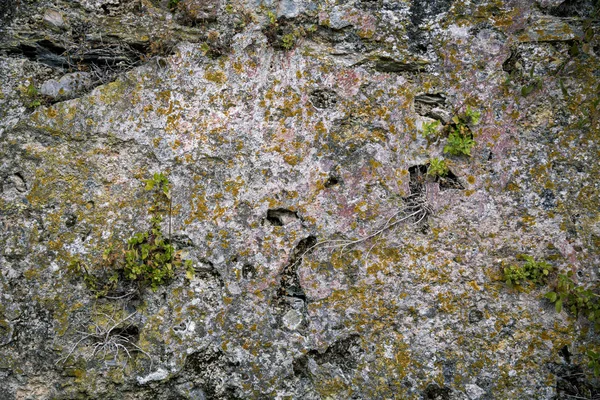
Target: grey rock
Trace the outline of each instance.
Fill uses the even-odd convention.
[[[47,9],[44,14],[43,19],[46,24],[51,28],[60,29],[58,30],[65,28],[67,25],[64,17],[62,13],[58,11],[51,9]]]
[[[466,387],[466,392],[469,399],[470,400],[477,400],[481,398],[486,394],[485,390],[474,384],[468,384],[464,387]]]
[[[568,389],[558,385],[573,376],[570,391],[591,397],[597,383],[589,378],[581,349],[599,344],[584,324],[566,312],[557,314],[539,299],[554,283],[518,291],[502,283],[502,267],[521,263],[520,253],[551,263],[557,272],[576,271],[578,283],[596,288],[599,261],[598,140],[593,112],[600,68],[595,37],[578,44],[587,8],[575,10],[572,2],[542,7],[531,1],[389,1],[319,2],[290,1],[194,2],[202,12],[186,20],[183,9],[170,10],[166,1],[56,0],[49,2],[22,1],[2,18],[0,58],[0,397],[41,399],[310,399],[555,399]],[[149,214],[152,209],[165,212],[161,227],[165,242],[174,246],[173,278],[153,289],[126,274],[124,253],[136,232],[155,239]],[[481,121],[460,128],[476,142],[470,157],[445,154],[448,137],[467,108],[481,112]],[[169,176],[171,199],[158,205],[143,182],[158,171]],[[450,171],[445,177],[427,175],[432,158],[444,159]],[[293,33],[295,46],[285,50],[272,39]],[[438,133],[424,138],[422,124],[440,120]],[[533,92],[523,97],[522,87],[540,81]],[[283,17],[273,27],[266,10]],[[48,8],[61,12],[63,21],[46,13]],[[42,96],[22,89],[32,83]]]
[[[40,93],[43,95],[48,96],[54,99],[59,99],[70,98],[83,91],[90,86],[92,82],[90,74],[82,72],[76,72],[74,73],[66,74],[58,80],[51,79],[43,83],[40,89]]]

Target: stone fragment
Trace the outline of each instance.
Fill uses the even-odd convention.
[[[301,313],[297,310],[291,309],[293,310],[288,311],[283,317],[283,322],[285,327],[290,330],[295,330],[301,325],[303,318]]]
[[[44,23],[52,29],[64,29],[66,26],[66,22],[63,16],[63,14],[58,11],[51,9],[47,9],[44,14],[43,19]]]
[[[54,99],[68,98],[86,89],[91,83],[91,79],[90,74],[82,72],[76,72],[74,73],[66,74],[57,81],[53,79],[51,79],[43,83],[40,89],[40,93],[43,95],[48,96]]]
[[[350,26],[353,24],[346,17],[346,10],[338,6],[339,7],[334,7],[329,15],[329,24],[330,28],[335,29],[342,29],[348,26]]]
[[[477,400],[481,398],[481,397],[485,395],[485,390],[478,386],[474,384],[468,384],[466,385],[465,386],[467,395],[470,400]]]

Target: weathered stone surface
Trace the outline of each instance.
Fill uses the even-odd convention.
[[[92,85],[92,80],[89,74],[80,72],[76,72],[74,73],[66,74],[58,80],[51,79],[45,82],[41,85],[40,92],[43,95],[48,96],[54,99],[69,98],[85,90]]]
[[[19,2],[0,30],[0,361],[0,398],[17,399],[278,399],[568,399],[570,395],[594,398],[599,384],[587,367],[586,351],[600,346],[595,329],[566,311],[559,313],[542,297],[556,279],[554,271],[547,285],[510,288],[502,280],[503,267],[519,263],[521,253],[549,262],[558,271],[573,271],[579,283],[595,285],[600,261],[600,128],[596,100],[599,86],[598,31],[586,2],[576,14],[571,2],[434,1],[318,3],[305,1],[257,2],[183,2],[171,8],[167,1],[77,1]],[[130,237],[151,227],[147,210],[153,202],[142,181],[162,171],[171,183],[171,217],[163,220],[163,230],[192,269],[175,268],[175,278],[154,290],[130,283],[118,267]],[[467,109],[481,112],[481,122],[470,126],[475,143],[468,158],[444,154],[445,133]],[[102,293],[91,284],[107,270],[117,279],[116,289]],[[426,174],[433,158],[444,158],[450,170],[444,178]],[[48,9],[60,10],[66,24],[59,30],[43,16]],[[183,6],[193,4],[206,6],[196,20],[182,18]],[[92,83],[75,87],[68,81],[72,77],[89,77]],[[426,125],[438,120],[437,134],[424,135]],[[64,102],[59,87],[72,89]]]

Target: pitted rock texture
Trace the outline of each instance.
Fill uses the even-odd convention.
[[[598,397],[598,382],[586,365],[586,351],[600,348],[597,333],[589,323],[565,311],[558,314],[543,296],[549,286],[507,287],[501,273],[523,253],[551,263],[555,270],[573,271],[581,284],[596,284],[600,259],[600,139],[598,96],[600,63],[598,9],[593,1],[450,1],[291,1],[44,0],[0,5],[0,399],[558,399]],[[119,252],[134,233],[148,230],[151,198],[142,181],[162,171],[171,183],[171,217],[163,220],[163,230],[195,273],[177,267],[174,279],[155,291],[120,282],[121,292],[99,294],[90,287],[83,270],[97,273],[123,254]],[[470,127],[476,144],[469,157],[444,154],[445,137],[423,135],[427,123],[449,126],[469,109],[481,112],[481,122]],[[429,161],[444,157],[450,170],[446,177],[428,176]],[[82,85],[67,84],[73,76],[86,78]]]

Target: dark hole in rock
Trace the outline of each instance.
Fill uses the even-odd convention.
[[[584,371],[581,365],[572,364],[571,355],[566,345],[559,352],[565,362],[563,363],[552,363],[546,364],[547,368],[556,376],[556,391],[557,395],[556,399],[565,399],[578,398],[595,399],[599,398],[600,392],[600,388],[588,379],[588,375]]]
[[[192,240],[188,235],[182,234],[175,234],[177,235],[172,235],[171,239],[171,243],[176,247],[179,249],[188,248],[194,247],[194,244]]]
[[[502,69],[506,72],[512,75],[513,73],[517,71],[517,67],[516,66],[517,62],[519,62],[521,58],[520,52],[516,49],[511,49],[511,52],[509,57],[504,61],[502,65]]]
[[[224,283],[223,279],[221,275],[217,269],[212,262],[204,258],[202,258],[193,265],[195,273],[195,278],[211,281],[211,280],[218,284],[220,287],[224,287]]]
[[[254,266],[251,264],[247,263],[243,265],[242,270],[242,275],[244,279],[251,279],[255,278],[256,271]]]
[[[567,345],[566,345],[562,347],[559,352],[567,364],[570,364],[571,362],[571,355],[570,353]]]
[[[310,93],[310,100],[313,105],[317,108],[324,109],[331,108],[335,107],[338,101],[337,98],[337,94],[335,91],[328,89],[317,89]]]
[[[338,340],[328,347],[326,351],[321,354],[314,350],[312,350],[307,354],[313,358],[317,364],[322,365],[328,363],[339,366],[342,371],[346,373],[356,369],[359,357],[364,351],[360,345],[360,336],[356,334],[353,334],[345,338]]]
[[[272,226],[282,226],[294,221],[295,220],[299,219],[297,212],[282,208],[275,209],[268,209],[266,219]]]
[[[439,385],[432,383],[427,386],[423,393],[423,400],[449,400],[451,389],[445,386],[441,387]]]
[[[449,169],[448,174],[443,177],[436,177],[436,180],[439,184],[440,190],[457,189],[461,190],[465,188],[460,182],[455,174]]]
[[[122,336],[127,338],[133,342],[137,342],[139,338],[139,329],[136,325],[131,325],[126,327],[121,328],[117,328],[112,331],[111,334],[118,335]]]
[[[423,69],[424,65],[420,63],[411,61],[398,60],[388,57],[379,57],[376,61],[374,66],[376,71],[390,73],[413,72],[417,72]]]
[[[406,197],[403,198],[406,207],[409,213],[416,213],[412,220],[418,225],[418,229],[424,234],[430,233],[429,225],[427,221],[427,217],[430,212],[429,208],[427,207],[426,194],[427,165],[416,165],[409,167],[409,182],[410,194]]]
[[[563,18],[577,17],[582,18],[590,18],[594,13],[595,4],[594,6],[594,0],[566,0],[562,2],[562,3],[555,7],[550,8],[548,13],[551,15]]]
[[[65,215],[65,226],[68,228],[70,228],[74,226],[77,222],[77,216],[73,214],[69,213]]]
[[[427,165],[415,165],[408,168],[410,178],[409,182],[409,186],[411,193],[411,195],[424,192],[425,188],[424,186],[425,184],[427,173]]]
[[[17,191],[21,193],[25,192],[27,189],[26,181],[22,174],[18,172],[9,177],[9,181],[11,181]]]
[[[334,176],[330,176],[324,184],[324,185],[326,188],[330,188],[340,183],[340,179],[338,177]]]
[[[285,304],[293,302],[293,298],[300,299],[306,303],[306,296],[299,279],[297,271],[302,261],[303,256],[317,243],[316,237],[312,235],[300,240],[292,252],[287,265],[284,268],[281,274],[280,287],[276,296],[278,305],[284,309],[290,308],[291,304]]]
[[[471,309],[469,312],[468,317],[469,323],[473,324],[478,322],[482,320],[484,316],[483,312],[477,309]]]
[[[420,26],[426,19],[431,19],[444,12],[448,11],[454,0],[412,0],[410,8],[410,21],[411,23],[407,30],[409,42],[409,49],[417,53],[422,53],[426,51],[431,40],[427,32],[420,28]]]
[[[294,360],[292,364],[294,376],[302,377],[306,378],[310,376],[308,365],[308,356],[304,355],[300,357],[295,359]]]

